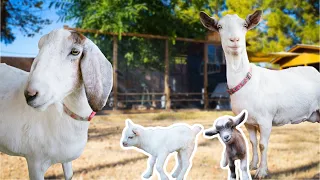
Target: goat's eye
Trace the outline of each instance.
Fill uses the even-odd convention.
[[[243,27],[248,28],[248,24],[246,23],[244,23]]]
[[[223,26],[219,25],[217,26],[219,30],[223,28],[221,27]]]
[[[75,56],[79,54],[80,52],[80,51],[74,48],[73,47],[70,53],[71,54]]]
[[[132,139],[133,139],[133,136],[131,136],[127,138]]]

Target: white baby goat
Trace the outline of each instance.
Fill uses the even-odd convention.
[[[198,135],[202,130],[204,126],[196,124],[192,126],[185,124],[175,124],[171,126],[167,127],[159,127],[145,128],[139,125],[135,124],[129,119],[126,122],[126,126],[123,131],[121,141],[120,140],[121,147],[128,148],[134,148],[143,153],[149,156],[148,163],[148,167],[147,171],[143,175],[144,178],[149,178],[153,175],[154,164],[156,164],[156,168],[160,176],[161,180],[167,180],[168,178],[164,170],[164,166],[168,155],[173,152],[178,152],[177,157],[178,161],[174,172],[172,175],[173,178],[177,178],[177,180],[182,180],[192,166],[192,159],[193,155],[196,150],[197,146],[197,139]]]
[[[40,39],[39,44],[39,52],[32,65],[30,73],[8,66],[4,64],[0,64],[0,151],[9,155],[25,157],[28,163],[29,177],[34,180],[43,179],[46,171],[52,164],[58,163],[62,163],[65,177],[67,179],[71,179],[73,175],[71,161],[80,156],[86,144],[89,124],[88,120],[92,119],[93,111],[100,111],[106,102],[112,87],[112,66],[99,49],[93,42],[82,35],[76,32],[63,29],[58,29],[51,32]]]
[[[236,15],[227,15],[219,20],[214,19],[203,12],[200,13],[200,19],[203,25],[210,30],[219,32],[227,64],[227,83],[229,88],[234,88],[248,76],[251,69],[251,79],[240,89],[231,95],[231,101],[232,109],[235,114],[239,114],[244,109],[248,109],[249,117],[245,124],[248,131],[253,151],[253,158],[250,164],[250,169],[257,169],[257,165],[259,160],[257,149],[257,130],[260,130],[260,141],[259,145],[261,154],[261,160],[259,168],[256,173],[256,177],[265,177],[268,171],[267,164],[267,155],[268,143],[272,127],[287,124],[297,124],[305,121],[316,122],[320,122],[320,74],[314,67],[296,67],[278,71],[262,68],[250,63],[247,55],[245,35],[247,31],[253,28],[260,22],[262,15],[262,11],[258,10],[248,16],[245,20],[240,18]]]

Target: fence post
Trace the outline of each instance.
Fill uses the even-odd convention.
[[[113,110],[117,110],[118,100],[118,86],[117,86],[118,84],[117,79],[118,81],[117,76],[117,69],[118,61],[117,63],[118,51],[118,41],[117,36],[113,36],[113,59],[112,57],[113,61],[113,102],[114,100],[113,105],[114,103],[113,108]]]
[[[165,42],[165,68],[164,85],[164,91],[166,99],[165,108],[168,110],[170,110],[171,106],[170,92],[169,83],[169,50],[168,39],[166,39]]]
[[[204,70],[203,74],[204,76],[204,108],[205,110],[208,109],[208,103],[209,105],[208,100],[208,74],[207,69],[208,65],[207,67],[208,61],[208,44],[206,43],[204,43]]]

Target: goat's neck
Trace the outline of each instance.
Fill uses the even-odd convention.
[[[236,86],[245,78],[247,73],[248,73],[250,65],[246,50],[244,50],[241,54],[237,55],[232,55],[225,53],[226,60],[227,64],[227,83],[229,88],[232,88]]]
[[[89,117],[92,112],[92,110],[89,105],[87,99],[85,92],[84,86],[82,84],[82,86],[74,91],[63,100],[63,102],[66,106],[69,109],[74,113],[82,117]]]
[[[140,142],[139,147],[137,146],[139,148],[151,154],[153,154],[152,150],[154,149],[151,147],[150,146],[150,137],[152,136],[152,132],[148,129],[145,129],[142,131],[140,136],[144,138],[140,138]]]

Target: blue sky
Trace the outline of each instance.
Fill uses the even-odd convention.
[[[42,16],[51,20],[53,20],[51,24],[46,26],[41,30],[39,34],[37,34],[33,37],[24,37],[21,32],[17,29],[13,29],[14,34],[16,38],[13,43],[5,45],[5,44],[1,42],[0,53],[1,56],[25,57],[34,57],[38,54],[38,49],[37,45],[40,38],[45,34],[46,34],[55,29],[61,28],[64,26],[62,25],[67,25],[73,28],[74,22],[57,22],[58,18],[59,18],[57,14],[56,13],[56,9],[52,8],[53,9],[47,9],[42,11],[41,14]]]

